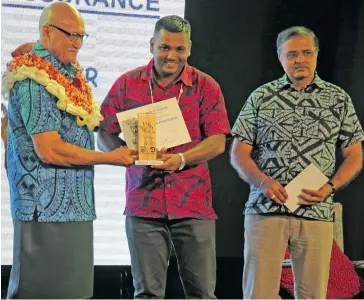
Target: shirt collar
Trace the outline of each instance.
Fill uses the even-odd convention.
[[[51,62],[52,65],[56,68],[64,75],[71,80],[75,77],[76,73],[76,69],[73,64],[69,63],[63,63],[58,60],[53,56],[52,56],[48,50],[47,50],[37,41],[30,53],[32,54],[36,54],[41,57],[46,59]]]
[[[286,73],[282,77],[277,80],[277,88],[280,89],[289,86],[291,86],[291,83]],[[324,82],[323,81],[318,75],[316,71],[315,70],[315,74],[314,79],[311,84],[310,84],[307,86],[314,85],[315,85],[322,89],[323,89],[326,87]]]
[[[181,81],[187,86],[192,86],[192,76],[193,68],[186,63],[184,68],[182,72],[175,82]],[[153,73],[154,61],[152,58],[146,67],[146,72],[141,75],[141,79],[147,81],[155,79],[155,77]]]

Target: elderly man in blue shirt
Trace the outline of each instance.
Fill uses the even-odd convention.
[[[11,207],[14,227],[14,255],[8,290],[8,298],[90,298],[93,293],[93,221],[96,217],[94,202],[94,164],[109,164],[127,166],[134,162],[134,151],[121,147],[111,152],[103,153],[95,151],[93,128],[97,126],[102,118],[76,58],[86,36],[83,20],[78,11],[67,3],[57,2],[45,8],[42,13],[39,24],[40,38],[30,53],[17,57],[9,64],[7,73],[3,83],[3,91],[9,91],[8,122],[7,165],[10,188]]]

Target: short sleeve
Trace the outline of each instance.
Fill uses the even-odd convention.
[[[41,85],[30,79],[26,79],[18,83],[19,85],[17,91],[17,97],[12,97],[12,101],[20,101],[20,112],[27,131],[29,135],[46,132],[55,131],[59,131],[61,124],[61,120],[62,118],[61,113],[57,107],[57,98],[53,96]]]
[[[254,145],[257,136],[258,116],[258,96],[256,92],[253,92],[248,98],[246,102],[242,108],[237,119],[234,124],[232,131],[233,136],[240,141],[250,145]]]
[[[211,77],[207,77],[206,82],[203,88],[202,93],[202,100],[200,106],[200,126],[204,135],[208,137],[209,136],[220,134],[230,134],[230,126],[228,118],[223,95],[219,85]]]
[[[125,110],[124,108],[125,86],[125,79],[122,75],[120,78],[116,80],[103,102],[101,106],[101,113],[104,118],[100,125],[100,129],[112,133],[120,133],[121,131],[116,114],[120,112]]]
[[[346,94],[346,99],[344,115],[339,133],[338,142],[338,146],[342,149],[347,147],[358,143],[364,140],[364,133],[361,125],[352,102],[350,96]]]

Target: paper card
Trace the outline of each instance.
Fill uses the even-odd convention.
[[[171,99],[160,101],[152,104],[146,105],[133,109],[118,113],[117,116],[127,146],[131,149],[137,150],[138,124],[137,117],[139,113],[156,113],[157,124],[156,127],[156,133],[157,147],[158,149],[175,147],[176,146],[190,142],[191,139],[181,111],[176,98],[171,98]]]
[[[298,196],[302,193],[302,189],[305,188],[313,190],[317,190],[321,188],[324,184],[328,182],[329,179],[312,163],[311,163],[285,187],[288,197],[284,205],[293,213],[300,205],[296,204],[301,200]]]

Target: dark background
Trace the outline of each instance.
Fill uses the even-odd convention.
[[[221,86],[224,94],[230,122],[232,126],[248,96],[255,89],[265,83],[276,79],[284,74],[277,58],[276,49],[276,39],[279,32],[291,26],[302,25],[314,31],[320,40],[320,50],[318,58],[318,74],[322,79],[338,85],[348,92],[351,97],[362,125],[364,124],[364,0],[315,1],[269,0],[250,1],[242,0],[186,0],[185,18],[190,21],[192,28],[192,54],[189,60],[190,64],[213,76]],[[229,164],[229,150],[226,154],[210,162],[213,186],[213,202],[219,217],[217,224],[217,257],[243,257],[243,211],[250,187],[241,180]],[[343,204],[344,243],[346,255],[352,260],[364,260],[364,172],[348,186],[337,193],[335,200]]]
[[[277,58],[275,45],[277,34],[290,26],[303,25],[314,31],[320,40],[320,51],[318,59],[318,73],[322,79],[334,83],[345,89],[351,96],[362,125],[364,124],[364,0],[302,1],[294,0],[186,0],[185,17],[192,24],[192,53],[189,63],[214,77],[220,84],[224,94],[231,127],[250,93],[259,86],[284,74]],[[210,163],[213,187],[213,203],[219,217],[217,224],[217,278],[216,297],[221,298],[241,298],[241,281],[243,262],[243,244],[244,240],[243,211],[249,190],[248,186],[239,179],[229,162],[230,140],[225,154],[217,158]],[[335,200],[343,204],[344,242],[345,254],[352,260],[364,260],[364,171],[350,185],[337,193]],[[132,296],[132,280],[129,266],[96,266],[94,298],[126,298]],[[183,296],[174,259],[172,258],[169,271],[166,296],[170,298],[178,298]],[[6,289],[10,266],[2,266],[2,298]],[[282,291],[283,298],[289,296]]]

